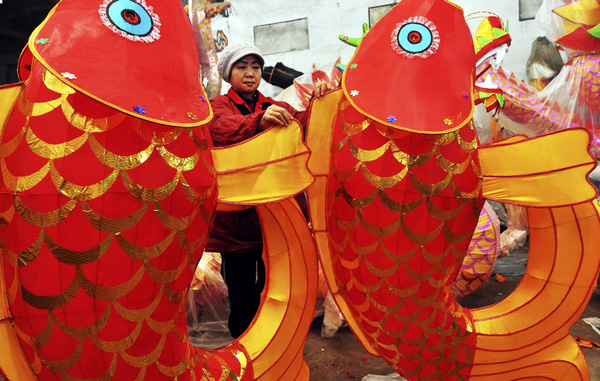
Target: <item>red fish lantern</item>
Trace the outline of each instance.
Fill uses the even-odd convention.
[[[445,0],[401,1],[367,33],[344,72],[342,88],[314,104],[307,139],[313,151],[310,166],[317,180],[308,192],[313,226],[324,271],[335,299],[356,335],[368,351],[381,357],[397,371],[411,380],[442,380],[499,377],[511,379],[558,374],[586,376],[587,369],[575,342],[567,333],[575,315],[562,309],[576,304],[581,312],[595,284],[600,260],[600,245],[594,241],[600,225],[594,190],[584,177],[596,164],[585,148],[590,136],[581,129],[528,141],[523,136],[482,149],[471,121],[475,56],[472,39],[460,8]],[[547,212],[530,211],[532,238],[528,280],[543,272],[543,282],[525,281],[515,293],[494,307],[474,311],[461,307],[452,297],[452,288],[478,220],[484,198],[541,208],[548,207]],[[541,270],[548,267],[547,251],[552,251],[556,262],[571,256],[569,245],[577,242],[579,262],[561,274]],[[582,293],[561,293],[560,301],[548,290],[561,290],[574,282],[581,285]],[[562,224],[587,226],[572,236],[562,230]],[[576,149],[558,158],[559,146],[567,141]],[[540,326],[562,335],[560,341],[553,335],[539,335]],[[532,311],[532,307],[546,302],[557,308]],[[567,192],[564,183],[577,182],[576,192]],[[501,164],[494,158],[506,155],[512,158]]]
[[[213,116],[200,80],[197,51],[191,26],[179,1],[112,0],[84,1],[63,0],[33,34],[21,62],[23,82],[0,89],[1,165],[0,199],[0,344],[5,350],[0,358],[0,374],[10,379],[241,379],[284,379],[307,378],[308,369],[300,353],[314,312],[316,293],[316,259],[313,241],[300,209],[291,199],[273,204],[303,190],[313,179],[306,170],[308,151],[300,142],[301,132],[298,126],[285,131],[292,134],[298,145],[287,145],[285,150],[271,149],[269,154],[290,155],[294,167],[304,169],[304,182],[285,183],[285,190],[274,196],[276,184],[269,182],[270,205],[257,208],[267,228],[266,263],[275,273],[266,284],[262,313],[243,336],[221,350],[207,351],[193,348],[187,336],[185,305],[189,285],[206,241],[208,225],[217,201],[217,189],[229,201],[227,188],[235,168],[228,167],[219,187],[206,122]],[[270,168],[279,173],[286,160],[279,157]],[[239,203],[252,198],[247,196],[235,199]]]

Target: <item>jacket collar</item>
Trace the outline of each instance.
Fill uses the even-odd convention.
[[[255,110],[250,110],[246,101],[236,92],[231,88],[227,91],[227,95],[238,107],[246,107],[249,111],[254,112],[258,107],[264,103],[269,103],[268,98],[264,96],[261,92],[257,90],[254,96],[255,106]]]

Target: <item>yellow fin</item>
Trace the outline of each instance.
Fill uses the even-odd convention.
[[[21,82],[16,84],[4,87],[0,87],[0,129],[4,130],[3,129],[5,124],[19,94],[21,89],[24,85]]]
[[[274,127],[242,143],[224,147],[213,148],[212,153],[218,180],[218,201],[222,203],[241,205],[255,205],[276,202],[298,194],[311,185],[314,179],[307,167],[308,158],[311,153],[302,141],[302,131],[297,121],[293,121],[290,125],[283,127]]]
[[[577,204],[594,199],[597,193],[595,188],[587,180],[587,176],[598,162],[588,152],[589,136],[588,132],[582,129],[569,129],[555,133],[521,141],[514,139],[497,143],[480,149],[479,154],[482,168],[483,188],[483,196],[488,199],[503,202],[533,207],[553,207]]]

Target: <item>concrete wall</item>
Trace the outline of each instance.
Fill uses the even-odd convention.
[[[348,62],[355,49],[337,40],[339,34],[345,34],[351,37],[359,37],[362,33],[361,25],[369,20],[369,7],[381,6],[394,2],[389,0],[307,0],[301,1],[279,0],[229,0],[232,4],[229,17],[219,16],[213,20],[212,26],[213,34],[220,30],[224,32],[230,42],[242,40],[254,43],[254,26],[276,23],[304,18],[308,18],[308,27],[309,49],[265,55],[266,65],[271,66],[278,62],[303,72],[308,72],[314,63],[326,63],[341,57],[343,63]],[[513,41],[511,50],[505,60],[504,67],[525,79],[525,67],[533,40],[544,33],[537,25],[535,20],[519,21],[519,0],[455,0],[455,3],[463,8],[466,15],[477,11],[492,11],[508,21]],[[262,82],[260,90],[269,95],[274,95],[282,90]],[[476,28],[481,18],[468,23],[472,28]],[[228,85],[224,84],[223,91],[227,91]],[[529,4],[539,0],[526,0]],[[271,38],[277,39],[278,35]]]

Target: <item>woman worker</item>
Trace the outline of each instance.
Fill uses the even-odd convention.
[[[226,95],[220,95],[210,100],[214,116],[208,126],[214,146],[225,146],[241,142],[271,127],[282,128],[288,125],[293,118],[298,120],[302,126],[306,126],[310,108],[302,113],[285,102],[279,102],[265,96],[257,90],[260,84],[264,60],[257,46],[244,42],[237,42],[226,47],[221,54],[217,67],[221,78],[232,85]],[[265,267],[262,257],[263,246],[261,228],[257,214],[253,207],[239,212],[216,212],[212,218],[206,250],[221,253],[222,259],[221,273],[228,288],[230,303],[229,329],[232,336],[237,338],[244,332],[254,318],[260,303],[260,295],[265,285]],[[322,96],[332,87],[325,82],[319,82],[315,87],[313,98]]]

